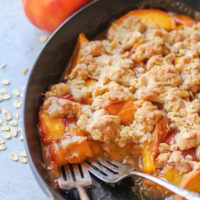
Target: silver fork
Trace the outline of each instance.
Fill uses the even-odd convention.
[[[174,185],[166,181],[141,172],[133,171],[133,169],[131,166],[122,164],[121,163],[116,161],[112,161],[107,157],[104,156],[94,161],[88,160],[87,162],[90,167],[89,166],[89,171],[95,176],[101,180],[105,182],[110,184],[112,183],[116,183],[122,180],[127,177],[135,175],[144,178],[153,182],[163,187],[176,194],[189,200],[200,200],[200,195],[196,193],[187,191],[187,190],[180,187]]]
[[[66,190],[76,188],[79,193],[80,199],[83,200],[89,200],[89,198],[84,188],[89,187],[92,183],[91,177],[88,171],[88,165],[85,163],[83,163],[78,165],[76,164],[68,164],[64,166],[60,177],[58,179],[58,184],[61,189]]]

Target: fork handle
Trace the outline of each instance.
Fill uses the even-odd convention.
[[[83,187],[77,186],[76,188],[79,194],[80,200],[90,200],[86,192],[86,191]]]
[[[141,177],[142,177],[160,185],[169,190],[172,192],[176,193],[177,194],[180,196],[190,200],[200,200],[200,195],[196,193],[187,191],[187,190],[180,187],[174,185],[166,181],[155,177],[150,175],[139,172],[134,171],[130,174],[135,175]]]

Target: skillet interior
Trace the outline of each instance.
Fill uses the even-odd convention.
[[[43,162],[41,152],[41,148],[37,131],[37,122],[39,106],[42,104],[42,98],[41,94],[45,92],[50,84],[55,84],[59,80],[63,73],[72,54],[76,41],[79,32],[85,33],[88,38],[91,39],[103,32],[107,28],[111,21],[130,10],[140,8],[150,8],[150,7],[163,9],[169,11],[176,12],[192,16],[192,17],[200,20],[198,11],[200,11],[200,1],[196,0],[149,0],[96,0],[84,8],[64,23],[60,27],[51,37],[41,52],[34,66],[30,76],[26,92],[24,112],[24,123],[26,147],[28,154],[29,162],[36,178],[41,186],[48,195],[54,197],[59,200],[70,199],[78,199],[70,192],[63,192],[54,190],[50,185],[48,175],[42,164]],[[114,187],[106,185],[94,179],[94,186],[89,191],[91,199],[99,200],[103,199],[106,200],[139,199],[143,198],[139,192],[135,193],[131,192],[131,181],[128,180],[124,182],[119,186]],[[150,196],[148,199],[152,199]]]

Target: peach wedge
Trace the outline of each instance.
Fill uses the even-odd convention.
[[[62,118],[49,117],[46,113],[42,112],[40,112],[39,115],[39,125],[40,135],[43,143],[46,144],[47,144],[55,140],[61,139],[64,135],[65,131],[65,120]]]
[[[174,27],[174,22],[172,18],[167,12],[156,9],[143,9],[141,10],[134,10],[129,12],[125,15],[120,18],[114,22],[116,25],[119,24],[127,18],[131,16],[136,16],[140,18],[143,23],[148,25],[151,24],[155,26],[169,30],[172,30]]]

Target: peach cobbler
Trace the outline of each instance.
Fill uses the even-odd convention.
[[[44,151],[44,157],[49,170],[58,176],[60,167],[68,163],[80,163],[86,159],[96,157],[103,152],[107,153],[112,159],[131,164],[133,168],[162,178],[193,191],[200,192],[200,134],[200,24],[188,17],[158,10],[149,9],[145,10],[133,10],[112,23],[104,38],[100,40],[90,41],[83,34],[79,34],[77,45],[71,61],[68,67],[68,71],[65,75],[65,81],[51,86],[45,94],[44,104],[40,107],[39,118],[39,132]]]

